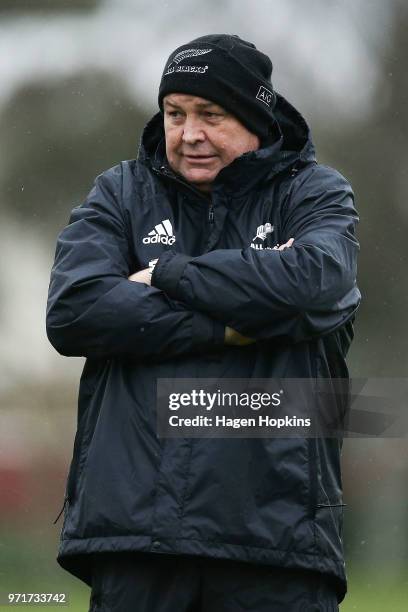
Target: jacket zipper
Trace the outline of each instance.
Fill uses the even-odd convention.
[[[186,182],[182,180],[175,174],[166,166],[161,166],[160,170],[154,167],[151,167],[156,174],[164,176],[186,187],[196,195],[200,196],[202,198],[208,203],[208,200],[201,192],[190,185]],[[208,215],[208,221],[210,225],[211,231],[214,223],[214,207],[211,201],[209,206]]]
[[[188,189],[196,195],[208,202],[208,199],[200,191],[181,179],[174,173],[165,166],[161,166],[159,170],[153,166],[152,169],[156,174],[164,176],[180,184]]]

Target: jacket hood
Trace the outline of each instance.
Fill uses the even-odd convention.
[[[242,155],[220,171],[214,183],[214,189],[221,185],[228,190],[233,189],[235,193],[245,191],[250,188],[261,179],[268,179],[280,172],[299,163],[306,163],[315,161],[315,149],[313,144],[309,127],[301,113],[281,95],[277,93],[277,102],[275,108],[275,122],[274,126],[277,139],[273,143],[263,146],[259,149]],[[163,121],[163,114],[159,112],[153,116],[144,129],[141,140],[138,157],[139,161],[157,169],[167,165],[165,150],[165,141]]]

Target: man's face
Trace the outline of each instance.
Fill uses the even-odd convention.
[[[200,97],[184,94],[174,93],[166,96],[163,101],[166,148],[167,157],[170,167],[199,189],[203,191],[210,191],[212,183],[222,168],[228,165],[236,158],[247,152],[258,149],[260,145],[259,137],[247,130],[239,120],[215,103]]]

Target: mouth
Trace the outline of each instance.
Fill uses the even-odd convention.
[[[200,164],[205,163],[212,160],[217,156],[213,155],[194,155],[184,154],[183,156],[187,162],[195,164]]]

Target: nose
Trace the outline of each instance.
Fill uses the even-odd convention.
[[[200,121],[194,118],[187,118],[184,124],[183,134],[182,138],[184,143],[189,144],[194,144],[198,142],[203,142],[206,137],[204,132],[200,124]]]

